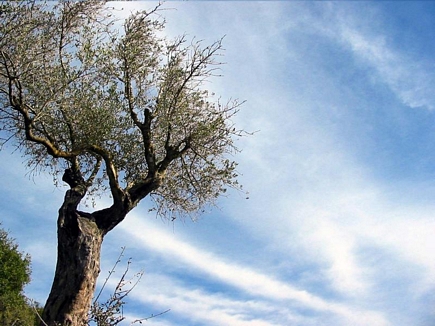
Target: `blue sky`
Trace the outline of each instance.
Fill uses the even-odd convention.
[[[238,126],[258,133],[237,142],[242,151],[238,156],[240,179],[250,196],[234,192],[219,200],[219,206],[196,221],[165,222],[148,213],[149,202],[145,201],[118,227],[107,236],[103,245],[101,283],[124,245],[127,249],[124,256],[133,258],[132,270],[145,270],[143,278],[131,295],[125,313],[130,318],[144,317],[169,309],[168,313],[145,324],[159,326],[200,325],[391,326],[427,326],[435,324],[435,67],[435,2],[217,2],[167,2],[163,13],[168,22],[166,32],[173,36],[185,33],[210,43],[225,35],[223,77],[212,81],[208,87],[224,98],[238,98],[247,101],[236,120]],[[26,289],[27,295],[43,303],[50,288],[55,264],[56,246],[56,216],[66,187],[54,188],[51,177],[46,175],[28,176],[20,155],[7,148],[0,153],[0,214],[3,225],[17,240],[22,250],[31,254],[33,263],[33,281]],[[123,3],[126,12],[136,7],[149,8],[150,3]]]

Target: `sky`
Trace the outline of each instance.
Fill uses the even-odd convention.
[[[435,326],[435,81],[435,2],[352,2],[302,1],[258,2],[165,2],[166,33],[171,37],[182,34],[212,43],[225,35],[222,75],[208,84],[209,89],[226,98],[247,100],[234,122],[238,127],[256,133],[237,141],[240,180],[249,195],[234,190],[218,200],[218,206],[196,220],[165,221],[148,212],[150,203],[146,200],[104,239],[99,284],[103,282],[124,246],[124,256],[108,286],[113,286],[131,256],[130,275],[143,269],[144,275],[130,295],[124,310],[127,322],[171,309],[161,316],[148,320],[144,325],[167,326],[183,325],[288,326]],[[0,152],[0,218],[3,226],[32,259],[32,282],[25,288],[28,296],[43,304],[50,289],[56,258],[56,219],[66,186],[54,187],[51,176],[42,173],[36,176],[29,173],[20,154],[7,147]],[[121,4],[125,12],[139,8],[151,8],[150,2],[130,2]]]

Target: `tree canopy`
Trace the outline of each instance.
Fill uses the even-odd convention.
[[[232,119],[241,103],[236,100],[223,101],[205,87],[212,76],[218,76],[221,63],[218,59],[223,53],[222,38],[208,46],[197,40],[188,41],[185,36],[169,39],[164,32],[165,21],[159,14],[160,5],[151,10],[134,12],[122,22],[117,17],[117,12],[107,1],[61,1],[57,3],[32,1],[3,2],[0,7],[0,145],[10,142],[25,154],[30,168],[36,171],[46,170],[69,185],[58,214],[58,254],[54,281],[44,309],[41,325],[85,325],[98,274],[101,246],[105,235],[123,220],[142,199],[149,196],[154,200],[154,208],[159,215],[173,219],[200,211],[230,187],[238,187],[236,165],[232,155],[237,151],[234,141],[245,133],[233,125]],[[111,205],[89,213],[77,209],[85,198],[104,194],[110,192]]]
[[[158,9],[135,12],[122,23],[117,20],[113,10],[103,1],[65,1],[50,5],[34,2],[9,2],[2,5],[0,32],[0,124],[2,141],[11,141],[25,152],[33,169],[47,169],[56,174],[68,168],[72,175],[64,175],[64,181],[74,186],[83,177],[87,193],[91,195],[109,188],[115,204],[128,200],[133,206],[150,192],[150,180],[154,181],[151,194],[159,214],[173,218],[181,214],[194,212],[223,192],[227,186],[237,187],[235,168],[236,164],[228,155],[236,150],[233,140],[243,132],[234,128],[230,120],[238,109],[240,103],[236,101],[222,102],[203,87],[205,81],[217,74],[220,63],[217,59],[222,53],[221,39],[204,48],[201,41],[187,41],[185,36],[170,40],[163,36],[164,21],[158,14]]]

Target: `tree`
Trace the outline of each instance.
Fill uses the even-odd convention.
[[[32,1],[2,2],[0,13],[0,136],[4,144],[8,142],[20,149],[28,159],[28,166],[35,171],[46,170],[69,185],[58,213],[58,253],[54,280],[42,317],[49,326],[57,324],[74,325],[85,324],[99,271],[100,251],[104,236],[121,222],[143,198],[151,197],[157,214],[171,219],[201,211],[230,187],[238,188],[236,166],[231,154],[237,151],[233,140],[244,133],[234,127],[231,118],[237,113],[240,103],[236,101],[223,102],[205,89],[205,81],[217,74],[220,63],[216,60],[222,53],[222,39],[206,47],[199,41],[188,42],[183,36],[173,40],[161,37],[165,22],[158,14],[158,8],[134,13],[122,23],[116,20],[116,12],[103,1],[62,1],[56,4]],[[90,212],[81,211],[78,206],[87,200],[109,193],[111,206]]]
[[[0,229],[0,324],[5,325],[26,326],[34,324],[36,319],[36,315],[23,294],[24,287],[30,280],[30,257],[21,253],[18,249],[17,245],[4,229]]]

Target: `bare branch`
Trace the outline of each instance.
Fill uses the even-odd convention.
[[[147,321],[153,318],[155,318],[167,313],[172,309],[168,309],[162,312],[157,314],[153,314],[150,316],[146,318],[138,319],[137,319],[132,322],[131,321],[131,325],[137,323],[141,323],[143,321]]]

